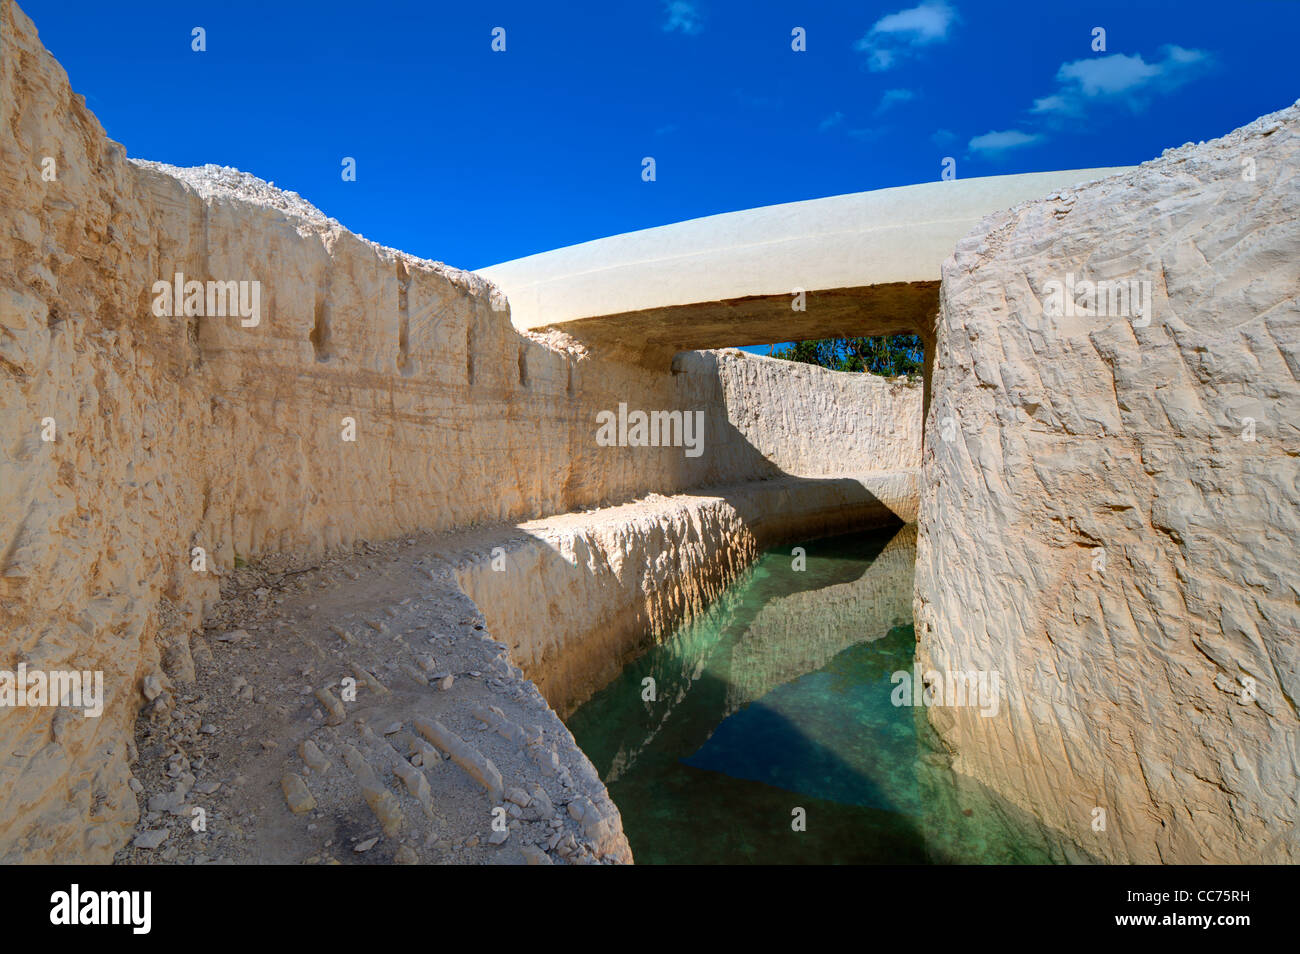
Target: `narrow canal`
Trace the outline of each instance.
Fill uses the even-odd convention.
[[[637,863],[1041,863],[1061,859],[1021,814],[974,782],[952,773],[922,708],[895,704],[899,672],[912,673],[915,644],[911,613],[915,526],[882,532],[819,539],[767,552],[705,612],[640,657],[568,719],[569,728],[595,765],[623,816],[623,823]]]

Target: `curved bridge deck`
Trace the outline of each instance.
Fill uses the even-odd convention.
[[[923,329],[936,310],[941,266],[959,240],[989,214],[1061,189],[1126,171],[1125,166],[934,182],[783,204],[711,216],[605,238],[502,263],[479,271],[508,295],[514,326],[526,330],[560,330],[595,351],[662,368],[676,351],[826,337],[913,333]],[[805,292],[805,311],[792,307],[799,289]]]

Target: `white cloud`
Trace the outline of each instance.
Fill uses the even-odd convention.
[[[876,34],[894,34],[911,43],[919,44],[935,42],[946,38],[947,32],[955,17],[955,10],[942,0],[929,0],[913,8],[888,15],[878,20],[870,32]]]
[[[1141,55],[1115,54],[1063,63],[1056,74],[1058,90],[1035,101],[1031,111],[1038,114],[1078,116],[1093,102],[1123,103],[1136,112],[1144,110],[1155,95],[1169,93],[1205,72],[1212,64],[1212,57],[1207,52],[1168,45],[1160,49],[1161,57],[1148,64]]]
[[[1109,56],[1063,64],[1058,71],[1057,80],[1064,86],[1073,86],[1084,96],[1115,95],[1144,85],[1160,73],[1159,67],[1145,63],[1140,55],[1115,54]]]
[[[867,65],[873,71],[884,71],[892,68],[919,48],[945,41],[958,16],[956,10],[944,0],[926,0],[918,6],[886,15],[877,21],[866,34],[855,43],[854,49],[868,54]]]
[[[995,157],[1012,150],[1025,147],[1042,141],[1044,137],[1036,133],[1032,134],[1017,130],[1007,130],[1003,131],[992,131],[972,138],[968,144],[969,151]]]
[[[662,27],[665,32],[680,32],[686,35],[695,35],[701,32],[703,26],[701,15],[696,5],[688,0],[668,0],[665,4],[666,19]]]
[[[1090,111],[1125,107],[1136,113],[1144,111],[1157,96],[1170,93],[1215,67],[1214,57],[1206,51],[1167,45],[1160,48],[1158,57],[1149,63],[1139,54],[1109,54],[1062,63],[1056,74],[1057,89],[1035,100],[1029,111],[1041,132],[1023,132],[1018,130],[994,131],[972,138],[968,144],[970,151],[992,157],[1042,141],[1046,132],[1058,132],[1071,126],[1077,126]]]
[[[1040,113],[1067,113],[1075,107],[1068,98],[1057,93],[1035,100],[1031,112]]]
[[[915,94],[912,90],[906,89],[890,89],[884,93],[876,110],[877,114],[883,113],[890,108],[895,105],[910,101],[915,98]]]
[[[1169,44],[1161,48],[1166,55],[1166,60],[1171,63],[1180,65],[1201,64],[1208,66],[1212,61],[1212,56],[1207,51],[1187,49],[1174,44]]]
[[[842,112],[837,111],[832,114],[821,121],[818,128],[823,132],[827,131],[842,123],[844,116]]]
[[[890,70],[895,64],[896,58],[892,51],[885,49],[871,49],[869,52],[868,64],[871,71],[876,72]]]

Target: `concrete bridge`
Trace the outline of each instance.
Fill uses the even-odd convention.
[[[941,265],[959,240],[989,214],[1064,188],[1125,171],[1130,167],[1108,167],[934,182],[769,206],[711,216],[605,238],[522,258],[479,270],[509,296],[514,325],[522,330],[560,330],[596,352],[663,369],[679,351],[821,338],[927,332],[937,307]],[[806,310],[795,310],[797,289],[805,293]]]

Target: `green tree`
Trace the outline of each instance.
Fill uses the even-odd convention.
[[[887,376],[905,375],[912,377],[922,374],[924,359],[924,346],[918,335],[894,335],[856,338],[823,339],[797,342],[773,353],[773,357],[816,365],[833,370],[849,372],[865,372]]]

